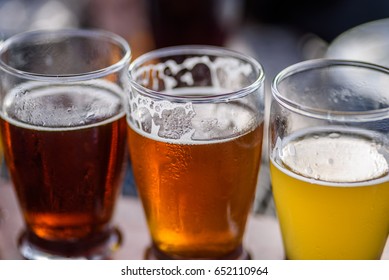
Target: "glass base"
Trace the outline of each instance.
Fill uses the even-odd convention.
[[[167,255],[161,251],[153,244],[146,249],[144,255],[144,259],[147,260],[188,260],[188,258],[174,257]],[[249,253],[241,246],[234,251],[235,252],[229,253],[229,254],[219,258],[215,258],[218,260],[251,260],[251,257]],[[200,260],[205,260],[209,258],[204,258]]]
[[[105,234],[91,239],[76,242],[46,241],[39,238],[31,232],[25,231],[20,235],[18,242],[18,247],[21,254],[25,259],[33,260],[44,259],[58,260],[65,259],[93,260],[108,259],[114,251],[115,251],[122,245],[122,234],[118,228],[114,227]]]

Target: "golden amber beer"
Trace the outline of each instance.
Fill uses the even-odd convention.
[[[273,96],[270,119],[270,166],[273,194],[283,239],[286,259],[380,259],[389,234],[389,153],[387,127],[389,112],[389,105],[386,101],[386,90],[389,83],[389,73],[387,69],[372,65],[356,62],[324,59],[305,62],[290,66],[278,74],[273,83]]]
[[[242,247],[242,241],[248,216],[254,198],[260,164],[263,133],[263,98],[261,69],[256,62],[232,52],[217,48],[198,47],[193,49],[183,47],[158,50],[136,60],[131,69],[133,90],[130,96],[130,112],[128,122],[128,141],[135,180],[144,208],[153,244],[148,258],[169,259],[225,259],[248,258]],[[226,72],[219,72],[226,78],[221,88],[214,86],[216,82],[210,76],[210,69],[219,67],[225,65]],[[163,92],[152,95],[147,86],[154,82],[153,77],[160,77],[167,73],[174,73],[161,81]],[[186,86],[169,88],[171,76],[183,82]],[[235,92],[228,87],[233,81],[238,88],[246,88],[246,92]],[[231,62],[236,66],[234,76],[229,76],[229,67]],[[153,59],[160,55],[164,57],[153,65],[147,64]],[[257,84],[250,89],[247,89],[252,83]],[[241,71],[237,62],[241,63]]]
[[[100,31],[72,30],[58,31],[40,31],[21,34],[9,39],[0,50],[0,68],[4,78],[1,84],[1,95],[0,125],[5,157],[25,224],[25,229],[19,238],[18,245],[22,256],[28,259],[97,259],[109,257],[113,250],[120,246],[121,234],[112,224],[112,218],[123,179],[127,154],[127,142],[126,119],[124,105],[124,85],[129,58],[129,49],[124,40],[113,34]],[[18,56],[23,56],[26,60],[19,60]]]
[[[179,256],[183,258],[218,258],[233,253],[241,244],[247,218],[255,191],[258,171],[261,154],[263,124],[252,131],[240,137],[228,140],[197,144],[191,143],[170,143],[150,138],[129,127],[129,146],[138,148],[131,149],[131,155],[133,167],[138,188],[141,195],[153,240],[156,247],[169,256]]]

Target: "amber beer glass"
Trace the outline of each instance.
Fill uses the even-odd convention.
[[[115,205],[121,186],[126,159],[126,126],[124,102],[124,88],[128,83],[128,68],[130,57],[130,50],[127,42],[117,35],[104,31],[82,30],[30,31],[16,35],[3,43],[0,49],[1,93],[0,97],[1,131],[6,162],[10,172],[25,223],[25,230],[20,236],[18,245],[22,256],[28,259],[55,259],[60,258],[99,259],[109,257],[111,252],[120,245],[120,232],[112,225],[111,220]]]
[[[272,83],[272,100],[269,126],[272,188],[287,259],[380,259],[389,233],[389,101],[389,70],[375,65],[349,61],[323,59],[303,62],[289,67],[279,73]]]
[[[136,184],[142,201],[153,243],[146,257],[160,259],[229,259],[248,258],[242,247],[242,240],[248,215],[254,198],[261,155],[264,113],[264,73],[259,63],[253,59],[242,54],[220,48],[201,46],[195,47],[181,46],[157,50],[143,55],[134,61],[130,67],[131,91],[129,95],[128,117],[129,147]]]

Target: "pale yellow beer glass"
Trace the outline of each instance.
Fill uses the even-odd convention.
[[[153,244],[146,257],[161,259],[239,259],[249,257],[242,247],[242,240],[248,215],[254,198],[261,155],[264,114],[264,90],[263,86],[264,74],[261,66],[257,61],[245,55],[221,48],[202,46],[195,47],[181,46],[153,51],[138,58],[130,65],[131,91],[129,96],[128,117],[129,147],[135,180],[146,216]]]
[[[389,125],[389,70],[378,66],[357,62],[324,59],[303,62],[286,68],[277,75],[272,84],[272,98],[269,130],[272,188],[287,259],[380,259],[389,232],[389,188],[388,175],[389,143],[388,139]]]

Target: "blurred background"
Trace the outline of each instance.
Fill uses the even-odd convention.
[[[385,0],[296,0],[292,1],[282,0],[0,0],[0,39],[3,40],[14,34],[28,30],[66,28],[101,28],[117,33],[128,41],[132,49],[133,58],[153,49],[174,45],[191,44],[203,44],[224,46],[251,55],[263,65],[266,73],[266,93],[269,98],[269,85],[275,74],[287,66],[302,60],[323,57],[330,43],[341,34],[358,25],[378,19],[389,18],[389,1]],[[267,163],[266,143],[265,145],[256,202],[254,209],[257,213],[274,213],[273,209]],[[122,191],[126,195],[137,195],[130,168]],[[2,176],[8,176],[3,165]]]

